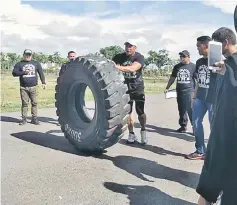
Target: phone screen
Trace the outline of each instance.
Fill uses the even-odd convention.
[[[213,44],[210,41],[209,48],[209,57],[208,55],[209,63],[209,67],[215,67],[215,65],[213,65],[217,62],[223,61],[222,60],[222,45],[221,43]]]

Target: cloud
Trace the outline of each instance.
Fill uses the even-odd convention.
[[[87,37],[91,38],[95,37],[99,34],[100,34],[102,30],[102,26],[99,23],[92,19],[88,19],[81,21],[75,25],[68,25],[68,22],[56,21],[55,20],[46,25],[42,25],[39,29],[40,30],[46,34],[56,37],[61,37],[66,36],[70,37],[70,36]]]
[[[2,43],[1,47],[3,52],[18,52],[20,55],[25,48],[30,48],[37,52],[42,52],[49,54],[58,51],[62,56],[66,56],[69,50],[75,50],[79,56],[84,54],[98,52],[100,48],[112,45],[119,45],[123,47],[123,43],[128,39],[137,39],[138,43],[138,51],[145,55],[150,50],[168,49],[173,58],[177,58],[178,52],[184,49],[188,49],[195,60],[199,57],[196,48],[196,38],[200,35],[211,35],[213,31],[217,29],[216,25],[210,25],[207,23],[191,24],[187,24],[183,21],[176,25],[166,24],[172,20],[172,14],[159,13],[159,9],[152,10],[151,6],[145,7],[139,10],[139,13],[129,13],[109,18],[98,18],[105,13],[109,14],[112,12],[93,12],[93,15],[87,14],[83,16],[79,16],[64,14],[54,11],[47,11],[34,8],[29,5],[23,5],[17,0],[4,1],[4,4],[0,9],[2,21],[1,30],[2,28]]]
[[[233,14],[234,12],[234,8],[235,8],[237,4],[236,0],[228,1],[230,0],[224,0],[226,1],[220,0],[204,0],[203,3],[204,4],[209,6],[213,6],[213,7],[221,9],[222,12],[224,13]]]

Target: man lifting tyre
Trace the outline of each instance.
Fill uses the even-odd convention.
[[[127,92],[130,96],[130,101],[129,103],[131,106],[129,123],[128,124],[129,134],[128,138],[127,143],[134,143],[138,140],[134,132],[134,123],[132,113],[133,107],[133,103],[135,100],[135,106],[139,121],[141,126],[141,132],[140,130],[141,138],[141,142],[144,146],[148,142],[145,129],[146,123],[146,115],[144,111],[145,99],[144,86],[144,82],[142,74],[142,70],[144,66],[144,56],[137,52],[136,53],[137,44],[131,40],[124,43],[125,47],[125,52],[114,56],[113,60],[116,64],[116,68],[123,72],[125,79],[125,83],[128,87],[128,92]]]

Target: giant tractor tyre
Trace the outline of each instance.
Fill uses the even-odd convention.
[[[127,125],[129,118],[130,105],[128,103],[130,99],[127,93],[127,86],[124,82],[123,73],[116,69],[113,62],[103,57],[94,55],[96,56],[83,57],[75,59],[76,60],[67,64],[63,72],[62,71],[57,80],[55,97],[56,115],[57,113],[59,123],[64,134],[71,144],[75,146],[77,150],[89,153],[99,152],[100,154],[105,149],[117,143],[123,136],[127,128]],[[84,97],[87,86],[89,87],[94,97],[95,103],[95,109],[94,116],[91,120],[86,111]]]

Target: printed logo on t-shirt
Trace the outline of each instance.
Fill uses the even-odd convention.
[[[191,78],[190,71],[186,69],[180,69],[177,74],[177,83],[182,84],[187,84],[191,83]]]
[[[201,65],[200,67],[199,65],[198,74],[198,81],[199,87],[205,88],[209,88],[210,78],[210,71],[206,65]]]
[[[137,73],[135,72],[123,72],[125,78],[129,79],[133,79],[137,78]],[[132,64],[132,62],[131,61],[127,61],[123,63],[122,66],[128,66]]]
[[[22,70],[24,71],[28,71],[28,74],[22,76],[25,77],[35,77],[35,70],[36,70],[34,65],[32,64],[27,64],[23,66]]]

